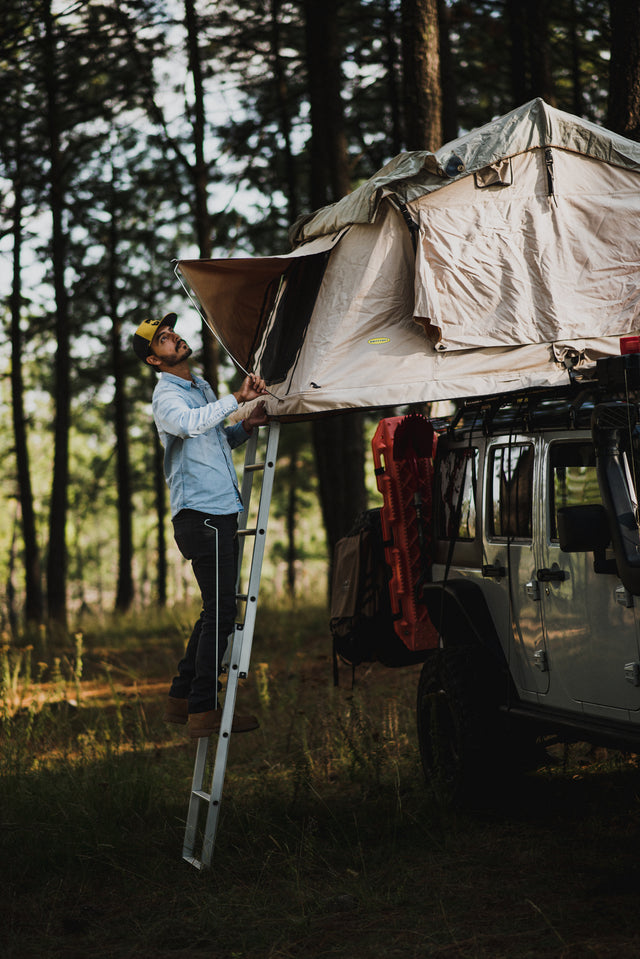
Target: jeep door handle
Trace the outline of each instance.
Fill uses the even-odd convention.
[[[551,568],[544,568],[538,569],[536,574],[538,582],[555,582],[559,583],[568,579],[568,573],[555,566]]]
[[[482,574],[483,578],[503,578],[506,574],[506,568],[499,564],[482,565]]]

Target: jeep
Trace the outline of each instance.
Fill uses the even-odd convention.
[[[468,401],[438,434],[433,470],[429,581],[420,588],[438,639],[436,648],[425,650],[417,701],[418,741],[426,778],[440,802],[458,804],[477,799],[482,786],[513,770],[534,767],[550,743],[582,741],[632,750],[640,748],[640,665],[638,601],[640,594],[640,530],[637,499],[640,474],[640,354],[628,354],[599,361],[591,379],[574,380],[567,386]]]

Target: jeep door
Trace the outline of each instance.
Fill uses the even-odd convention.
[[[534,539],[537,517],[535,505],[539,497],[537,492],[539,439],[524,436],[494,438],[487,446],[484,523],[484,563],[483,568],[484,590],[504,644],[508,643],[508,657],[513,678],[520,693],[545,694],[550,686],[541,609],[537,591]]]
[[[608,715],[602,708],[635,709],[640,708],[640,691],[628,682],[625,666],[638,661],[638,644],[633,601],[613,572],[594,572],[594,552],[562,552],[559,544],[557,516],[559,507],[586,505],[601,502],[596,470],[594,449],[590,436],[582,439],[569,437],[555,439],[545,445],[541,464],[545,487],[539,503],[541,532],[537,573],[550,679],[550,699],[557,708],[575,709],[578,702],[593,715]]]

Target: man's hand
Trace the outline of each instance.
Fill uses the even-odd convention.
[[[244,428],[247,433],[251,433],[254,427],[259,427],[265,425],[269,422],[269,417],[266,412],[264,401],[259,401],[255,406],[247,417],[242,421]]]
[[[268,393],[265,383],[263,379],[254,374],[249,374],[243,382],[239,390],[233,393],[238,403],[239,404],[251,400]]]

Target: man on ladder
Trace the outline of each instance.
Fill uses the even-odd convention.
[[[228,636],[233,632],[236,613],[237,517],[242,505],[230,450],[247,440],[254,428],[268,423],[263,401],[257,404],[242,422],[225,428],[223,422],[242,403],[267,394],[263,379],[249,374],[238,390],[219,400],[205,380],[192,374],[189,363],[192,350],[175,331],[176,313],[169,313],[160,320],[144,320],[133,336],[133,348],[138,358],[162,375],[153,392],[153,415],[164,450],[164,471],[169,488],[175,540],[183,556],[191,561],[202,599],[202,610],[170,688],[164,719],[171,723],[188,724],[191,738],[207,737],[219,731],[223,712],[218,703],[219,679]],[[233,718],[233,733],[258,728],[255,717],[238,715]]]

